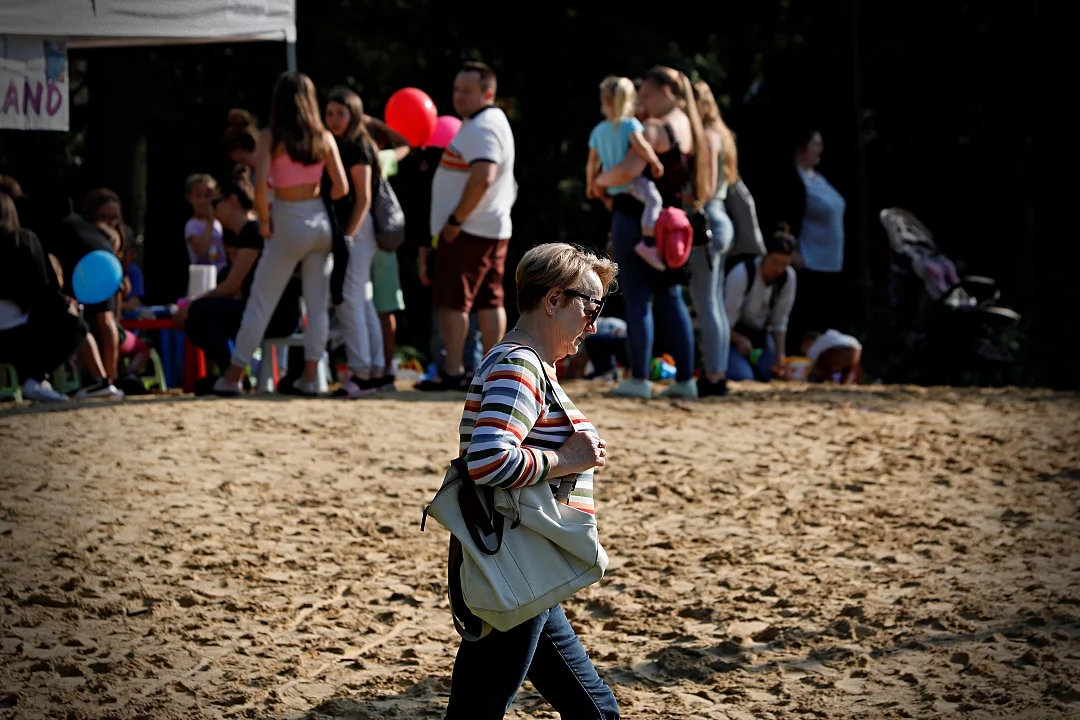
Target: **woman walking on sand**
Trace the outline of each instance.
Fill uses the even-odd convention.
[[[607,465],[607,446],[587,418],[577,409],[556,380],[555,362],[576,352],[585,337],[596,332],[595,324],[618,272],[615,263],[568,244],[554,243],[532,248],[519,262],[516,273],[519,322],[484,358],[470,386],[460,424],[460,450],[474,483],[509,489],[547,482],[554,489],[574,479],[566,503],[584,512],[593,513],[593,470]],[[559,604],[506,632],[494,630],[477,641],[462,640],[455,660],[447,720],[496,720],[503,718],[526,677],[563,718],[578,720],[618,720],[619,711],[615,696],[599,676]]]

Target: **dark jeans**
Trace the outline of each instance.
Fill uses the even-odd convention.
[[[40,311],[31,309],[26,324],[0,332],[0,362],[13,364],[21,382],[31,379],[40,381],[73,356],[85,341],[89,330],[86,321],[63,310],[51,311]]]
[[[229,343],[235,339],[240,327],[246,301],[229,298],[206,298],[194,301],[190,306],[185,331],[192,343],[204,351],[210,361],[217,365],[218,371],[223,373],[230,366],[232,354]],[[298,327],[300,316],[298,304],[294,310],[285,303],[281,303],[272,316],[264,337],[285,337],[294,333]]]
[[[479,641],[461,643],[454,666],[450,699],[445,718],[449,720],[501,720],[526,677],[562,717],[568,720],[617,720],[620,716],[615,696],[599,676],[560,606],[555,607],[505,633],[495,631]]]
[[[602,375],[612,371],[618,364],[627,365],[627,338],[595,335],[585,337],[585,348],[589,358],[593,364],[594,375]]]
[[[648,379],[654,344],[653,306],[655,301],[659,321],[664,329],[666,345],[676,364],[678,381],[688,381],[693,377],[694,363],[694,341],[691,319],[682,295],[682,285],[666,283],[662,275],[645,263],[633,250],[641,238],[640,221],[616,209],[612,216],[612,241],[615,259],[619,266],[619,284],[625,300],[631,376],[638,379]]]

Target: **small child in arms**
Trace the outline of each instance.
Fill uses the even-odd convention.
[[[591,132],[589,140],[589,157],[587,167],[587,198],[604,199],[605,190],[595,183],[600,170],[608,170],[620,164],[631,149],[643,157],[650,165],[653,177],[660,178],[664,170],[655,152],[644,138],[642,125],[634,116],[636,92],[630,78],[609,76],[600,84],[602,112],[606,119],[598,124]],[[642,217],[642,239],[635,247],[635,251],[644,261],[657,270],[666,269],[655,246],[655,225],[662,209],[662,200],[658,190],[649,178],[639,176],[626,185],[606,189],[606,195],[612,196],[627,193],[645,205]]]

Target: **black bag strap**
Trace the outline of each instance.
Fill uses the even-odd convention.
[[[464,600],[461,582],[460,572],[463,561],[463,554],[461,545],[457,538],[451,535],[448,548],[448,594],[453,622],[458,633],[465,641],[477,641],[486,634],[483,620],[471,612]]]
[[[502,545],[505,517],[494,508],[494,489],[487,486],[479,487],[472,479],[466,463],[462,457],[452,462],[461,480],[461,486],[458,493],[458,505],[471,537],[481,551],[490,556],[498,553]],[[492,535],[496,538],[494,548],[490,547],[486,539]]]

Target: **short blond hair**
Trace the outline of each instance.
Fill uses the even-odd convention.
[[[192,192],[197,186],[204,185],[213,190],[218,189],[218,184],[216,180],[211,174],[204,173],[193,174],[188,176],[185,183],[185,196],[190,196]]]
[[[541,304],[545,295],[553,288],[573,289],[588,272],[595,272],[601,281],[604,296],[615,290],[618,265],[611,260],[583,247],[564,243],[549,243],[534,247],[523,256],[516,269],[517,307],[520,314],[537,309]]]

